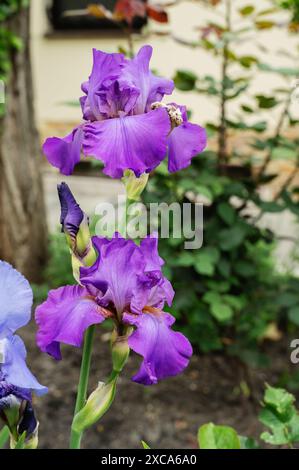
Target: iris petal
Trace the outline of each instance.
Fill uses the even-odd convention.
[[[55,167],[59,168],[60,172],[65,175],[71,175],[76,165],[80,160],[82,143],[83,139],[83,131],[82,126],[73,130],[70,134],[63,138],[53,137],[47,138],[43,146],[43,151],[47,158],[50,164]]]
[[[28,323],[30,319],[33,296],[31,288],[27,280],[22,275],[6,262],[0,261],[0,339],[5,337],[13,333],[18,329]]]
[[[187,366],[192,353],[192,348],[189,342],[185,336],[170,329],[175,320],[174,317],[167,313],[159,311],[154,313],[146,313],[139,315],[134,315],[126,313],[123,318],[124,322],[137,327],[128,340],[130,348],[142,356],[144,359],[138,372],[132,379],[134,381],[144,385],[156,384],[159,380],[176,375],[183,371]]]
[[[173,129],[169,137],[168,168],[170,173],[178,171],[189,166],[191,162],[191,159],[204,150],[206,146],[207,140],[205,129],[195,124],[184,122],[184,123]]]
[[[105,319],[101,309],[91,296],[88,290],[80,286],[66,286],[55,290],[50,291],[47,300],[36,309],[36,321],[39,327],[37,335],[37,343],[41,350],[51,355],[57,360],[61,359],[61,356],[59,344],[60,342],[79,347],[82,343],[84,331],[91,325],[102,323]]]
[[[5,339],[5,362],[1,366],[1,374],[4,376],[5,382],[19,388],[34,391],[36,394],[41,395],[47,393],[47,388],[39,384],[37,380],[29,370],[25,362],[26,356],[26,351],[25,346],[22,340],[19,336],[15,335]]]
[[[145,172],[150,172],[166,157],[167,139],[170,129],[170,122],[167,113],[161,109],[156,110],[142,115],[122,117],[85,125],[84,154],[91,155],[104,162],[105,166],[104,173],[114,178],[121,178],[125,170],[130,169],[138,176]]]

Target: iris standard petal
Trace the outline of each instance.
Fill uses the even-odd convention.
[[[80,160],[82,143],[83,139],[83,129],[84,128],[80,127],[73,130],[70,134],[63,138],[53,137],[47,138],[43,146],[43,151],[47,158],[50,164],[59,169],[62,174],[67,175],[71,175],[76,165]]]
[[[59,343],[64,343],[79,347],[82,343],[84,331],[91,325],[101,323],[106,319],[100,307],[99,307],[87,289],[77,285],[78,286],[66,286],[50,291],[47,300],[38,307],[37,307],[35,316],[38,327],[37,338],[37,343],[41,350],[51,355],[57,360],[61,359]]]
[[[9,264],[0,260],[0,339],[5,337],[15,332],[15,331],[29,322],[31,315],[31,310],[33,299],[32,290],[28,281],[16,270]]]
[[[151,109],[150,106],[153,102],[161,100],[165,94],[171,94],[174,88],[174,84],[172,80],[161,78],[153,75],[149,69],[149,65],[153,50],[151,46],[145,44],[133,59],[126,61],[119,79],[120,83],[130,83],[136,86],[140,93],[138,98],[134,107],[134,114],[141,114]]]
[[[139,247],[131,240],[125,240],[118,234],[108,243],[101,245],[99,258],[92,268],[81,268],[80,273],[80,282],[86,286],[93,286],[100,290],[97,300],[102,306],[108,306],[111,302],[120,315],[130,303],[134,294],[138,277],[144,270],[145,262]]]
[[[100,120],[105,118],[105,109],[101,108],[103,101],[103,95],[109,88],[114,81],[119,77],[121,70],[121,66],[125,60],[123,54],[116,53],[108,54],[110,53],[105,53],[99,50],[93,49],[93,68],[89,80],[82,85],[82,91],[88,96],[81,98],[81,105],[84,119],[91,120]]]
[[[141,313],[145,306],[150,306],[162,309],[166,302],[171,305],[174,294],[171,284],[163,275],[161,268],[164,263],[163,259],[158,255],[158,241],[157,234],[153,233],[141,241],[140,248],[146,263],[144,273],[138,277],[138,282],[136,286],[136,291],[131,302],[131,310],[135,313]]]
[[[146,271],[160,270],[162,265],[164,264],[164,260],[159,256],[158,249],[158,233],[153,233],[146,237],[141,241],[140,246],[142,252],[146,260]]]
[[[168,139],[169,150],[168,151],[168,168],[170,173],[180,170],[189,166],[191,162],[191,159],[203,151],[207,143],[206,130],[198,125],[187,122],[182,122],[184,123],[173,129]]]
[[[121,178],[125,170],[130,169],[138,176],[145,172],[150,172],[166,157],[167,139],[170,129],[170,122],[167,113],[162,109],[158,109],[143,115],[121,117],[100,122],[96,122],[86,125],[84,129],[84,154],[93,156],[104,162],[105,166],[104,173],[114,178]]]
[[[141,384],[148,385],[154,384],[162,379],[179,374],[188,365],[192,352],[192,348],[189,342],[185,336],[170,329],[175,320],[169,313],[155,311],[155,313],[144,313],[140,315],[134,315],[126,313],[123,318],[124,322],[134,326],[136,329],[131,335],[128,340],[130,348],[142,356],[144,359],[138,372],[132,379],[132,380]]]
[[[0,365],[2,375],[6,383],[23,389],[27,389],[33,391],[39,395],[46,393],[48,389],[40,384],[38,382],[28,368],[25,361],[26,357],[26,351],[25,346],[22,340],[19,336],[15,335],[5,339],[4,350],[4,363]]]

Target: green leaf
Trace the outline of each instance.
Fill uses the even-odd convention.
[[[212,290],[210,290],[204,294],[203,299],[206,303],[211,304],[215,303],[219,303],[221,302],[221,298],[218,292],[216,292]]]
[[[252,114],[254,112],[253,108],[247,105],[241,105],[242,110],[247,113]]]
[[[255,7],[252,5],[248,5],[244,7],[240,9],[239,8],[239,13],[243,16],[248,16],[252,14],[255,10]]]
[[[143,449],[151,449],[149,445],[144,441],[142,440],[141,442]]]
[[[260,201],[258,205],[264,211],[262,212],[277,213],[281,212],[286,209],[285,208],[284,206],[276,202],[272,201]]]
[[[241,225],[236,225],[229,229],[224,229],[219,232],[219,241],[221,249],[225,251],[229,251],[236,248],[237,247],[243,242],[246,236],[247,231],[246,227],[240,224]]]
[[[213,201],[213,195],[211,191],[208,187],[201,185],[196,185],[195,189],[198,194],[204,196],[211,202]]]
[[[216,264],[219,259],[220,255],[219,250],[215,247],[206,247],[208,248],[203,248],[197,253],[194,266],[196,271],[200,274],[211,276],[214,274]]]
[[[257,95],[256,98],[258,105],[260,109],[271,109],[274,107],[278,104],[279,104],[279,101],[276,100],[276,98],[271,96]]]
[[[7,426],[4,426],[0,432],[0,449],[4,447],[8,440],[9,440],[10,434],[9,430]]]
[[[231,319],[233,315],[233,311],[231,307],[222,303],[218,302],[220,303],[214,302],[216,303],[211,304],[211,312],[216,319],[221,322],[223,322],[227,321]]]
[[[226,259],[225,258],[221,258],[217,265],[217,268],[219,272],[223,277],[227,278],[230,276],[231,270],[231,266],[230,262]]]
[[[24,449],[26,436],[26,431],[24,431],[20,437],[19,437],[17,442],[16,443],[14,447],[14,449]]]
[[[284,389],[267,386],[267,387],[264,397],[263,409],[260,414],[259,418],[262,423],[270,429],[271,433],[267,431],[261,434],[261,439],[270,444],[275,445],[280,445],[291,444],[299,442],[299,415],[294,405],[295,397]]]
[[[185,91],[190,91],[194,89],[196,84],[197,78],[197,77],[193,72],[185,70],[177,70],[174,79],[175,86],[180,90]]]
[[[241,447],[240,441],[238,436],[235,430],[228,426],[217,426],[212,423],[208,423],[200,427],[198,433],[198,442],[200,449],[240,449]]]
[[[259,63],[258,65],[259,69],[265,72],[272,72],[277,73],[284,76],[290,76],[297,77],[299,73],[299,68],[283,67],[275,67],[268,64],[263,63]]]
[[[194,257],[194,255],[189,252],[185,250],[184,252],[179,254],[177,259],[174,260],[173,264],[176,266],[188,267],[193,265],[195,260]]]
[[[238,62],[245,68],[250,68],[250,67],[258,62],[257,58],[253,56],[242,56],[238,58]]]
[[[245,260],[239,260],[234,263],[233,268],[236,273],[243,277],[251,277],[255,275],[256,274],[256,270],[253,264]]]
[[[235,210],[230,204],[226,202],[223,202],[219,204],[217,208],[217,211],[219,215],[222,219],[225,222],[229,225],[232,225],[234,222],[236,217],[236,213]]]
[[[239,436],[240,443],[241,447],[241,449],[258,449],[259,447],[259,446],[255,439],[243,436]]]
[[[255,21],[255,25],[258,30],[264,30],[271,29],[276,25],[275,22],[268,20],[257,20],[259,21]]]
[[[295,401],[295,397],[284,389],[267,386],[264,397],[264,403],[273,407],[281,414],[285,413],[293,404]]]

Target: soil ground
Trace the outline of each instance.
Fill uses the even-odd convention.
[[[208,422],[231,425],[242,435],[259,436],[261,428],[257,418],[265,382],[276,384],[282,373],[288,370],[295,372],[299,366],[290,365],[288,341],[267,344],[266,351],[272,357],[272,366],[267,369],[250,369],[249,375],[236,359],[221,355],[193,356],[189,367],[184,373],[177,377],[166,380],[155,386],[145,387],[131,382],[130,378],[137,369],[140,359],[136,354],[132,354],[119,382],[116,399],[112,407],[97,426],[86,432],[83,441],[83,448],[140,448],[140,441],[144,440],[153,448],[197,448],[196,434],[199,426]],[[63,346],[63,361],[56,362],[45,354],[41,354],[35,345],[34,334],[34,323],[22,330],[21,334],[28,348],[28,362],[41,383],[49,387],[49,394],[34,401],[40,423],[40,448],[64,448],[68,446],[69,431],[75,400],[81,353],[79,349]],[[91,376],[90,390],[94,389],[97,382],[105,379],[110,374],[110,362],[108,334],[99,328],[96,334]],[[251,388],[251,398],[241,392],[240,383],[246,383]]]

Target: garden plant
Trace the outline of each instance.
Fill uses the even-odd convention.
[[[64,137],[48,137],[43,144],[43,152],[49,163],[63,175],[57,189],[61,213],[60,219],[61,233],[53,238],[52,245],[58,243],[48,268],[48,276],[55,272],[55,279],[49,291],[46,284],[35,309],[36,343],[42,354],[48,354],[55,361],[63,361],[61,344],[82,349],[82,360],[70,433],[70,449],[81,449],[85,431],[98,423],[117,398],[118,381],[132,352],[140,356],[140,366],[131,379],[137,386],[156,387],[160,381],[184,373],[193,352],[225,351],[242,362],[258,363],[263,359],[259,347],[263,340],[277,335],[278,329],[293,333],[299,325],[299,281],[293,273],[281,273],[276,268],[273,254],[278,241],[275,233],[261,224],[263,215],[288,210],[299,216],[298,188],[293,185],[299,163],[298,138],[285,132],[285,124],[290,130],[298,124],[291,111],[293,91],[292,82],[299,74],[296,54],[291,68],[276,68],[258,56],[238,54],[237,43],[249,41],[261,31],[281,27],[275,19],[281,8],[290,8],[293,16],[287,26],[294,30],[298,17],[297,2],[272,2],[268,10],[261,10],[249,5],[235,11],[233,1],[205,1],[210,8],[225,8],[222,22],[202,25],[198,42],[183,45],[203,49],[218,61],[222,77],[199,76],[188,70],[178,70],[173,80],[159,76],[151,71],[150,62],[153,50],[150,45],[142,46],[136,53],[132,37],[132,15],[126,10],[124,29],[128,37],[128,52],[108,53],[95,48],[92,52],[93,63],[90,76],[82,84],[82,95],[79,99],[83,119]],[[34,396],[48,393],[47,384],[41,385],[26,366],[26,348],[17,331],[30,321],[33,302],[32,288],[23,275],[7,262],[0,260],[0,418],[4,426],[0,433],[0,448],[10,445],[11,449],[34,449],[38,447],[39,422],[34,410]],[[62,180],[72,174],[79,163],[91,158],[100,163],[101,172],[107,177],[122,181],[126,194],[125,208],[115,230],[109,237],[101,234],[75,198],[69,185]],[[159,224],[155,232],[147,225],[144,235],[130,236],[129,227],[133,224],[132,208],[142,200],[149,210],[152,203],[189,204],[195,219],[197,203],[204,205],[204,243],[200,249],[186,250],[184,237],[159,238]],[[284,389],[266,385],[259,421],[268,429],[261,434],[260,440],[268,445],[293,447],[299,443],[299,418],[294,396]],[[231,427],[209,423],[201,426],[198,432],[198,442],[201,449],[253,449],[262,445],[253,438],[241,436]],[[192,91],[216,100],[219,106],[219,120],[215,123],[196,124],[186,106],[173,102],[172,96],[175,86],[184,92]],[[90,370],[93,350],[97,348],[95,332],[103,323],[109,332],[111,371],[109,377],[99,377],[98,385],[92,392],[89,388]],[[263,189],[277,178],[270,163],[281,154],[293,161],[294,169],[270,201],[264,197]],[[254,72],[279,74],[286,83],[272,94],[249,94]],[[0,78],[4,80],[9,72],[8,49],[22,47],[17,38],[1,27],[0,49],[4,59],[1,63]],[[133,12],[146,13],[161,22],[168,21],[166,12],[136,1]],[[4,3],[0,8],[1,19],[27,5],[18,1]],[[268,121],[255,118],[261,112],[271,112],[277,109],[277,122],[273,132]],[[109,15],[100,5],[91,5],[89,11],[95,16]],[[239,111],[231,116],[229,103],[238,99]],[[112,16],[114,20],[124,13],[120,1]],[[66,272],[63,260],[68,257]]]

